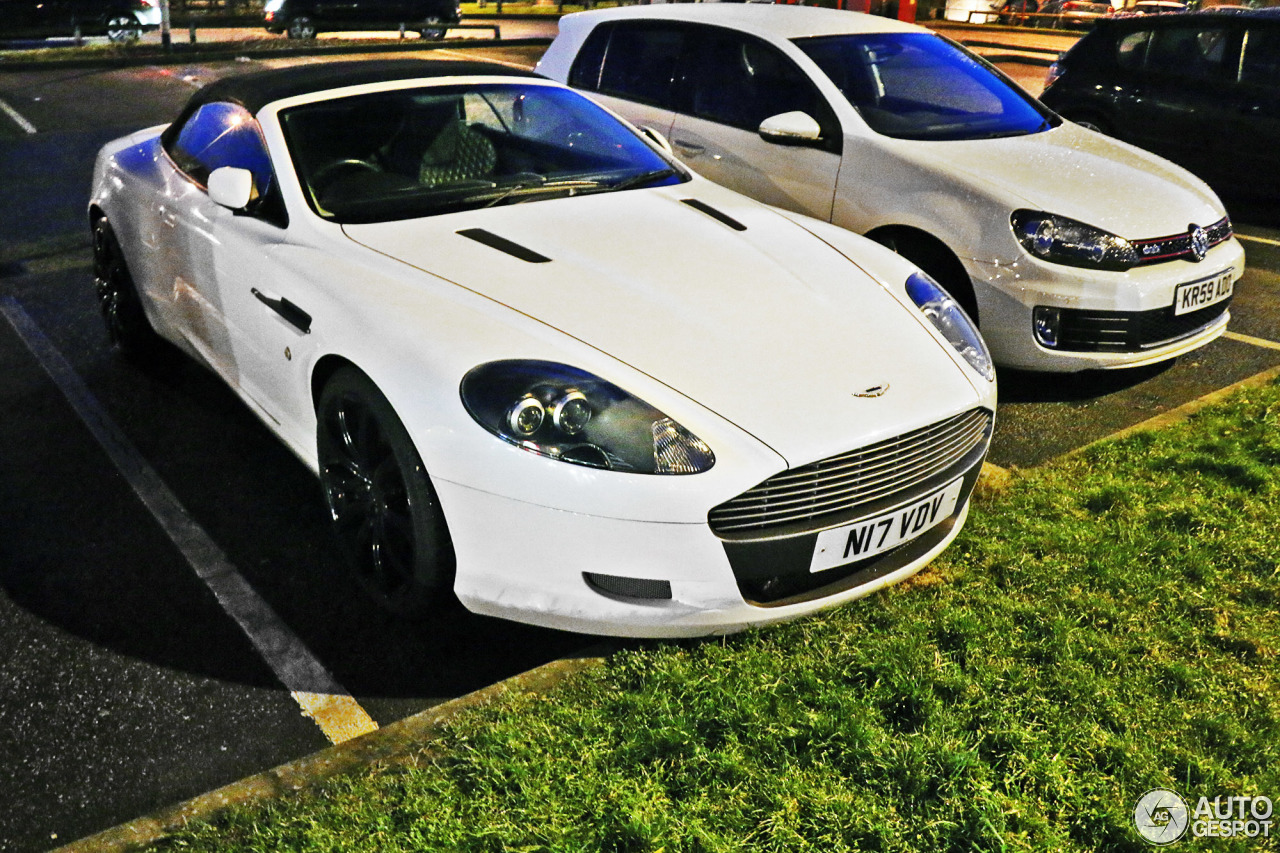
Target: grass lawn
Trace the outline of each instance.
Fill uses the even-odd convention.
[[[337,780],[309,794],[229,813],[160,844],[173,850],[712,851],[1138,851],[1152,849],[1135,831],[1132,812],[1139,797],[1154,787],[1173,788],[1194,806],[1199,797],[1264,796],[1280,801],[1280,387],[1245,392],[1177,427],[1100,446],[1039,471],[1016,472],[1009,487],[980,499],[958,543],[915,580],[822,616],[724,639],[638,644],[546,694],[512,698],[460,717],[433,750],[413,763]],[[1260,851],[1278,849],[1276,839],[1191,839],[1191,831],[1171,849]]]

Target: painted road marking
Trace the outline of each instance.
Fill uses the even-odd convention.
[[[1228,331],[1222,336],[1228,339],[1268,349],[1280,350],[1280,343],[1264,339]]]
[[[307,716],[312,718],[334,745],[377,729],[377,725],[248,583],[221,550],[189,514],[151,466],[107,414],[64,356],[57,350],[15,298],[8,296],[0,298],[0,310],[123,476],[224,609],[234,619]]]
[[[1260,243],[1266,245],[1280,247],[1280,240],[1273,239],[1249,235],[1241,234],[1237,232],[1235,235],[1238,240]]]
[[[27,134],[36,134],[38,129],[8,103],[0,98],[0,112],[3,112]]]

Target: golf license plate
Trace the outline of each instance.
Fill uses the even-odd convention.
[[[1175,288],[1174,313],[1177,316],[1204,308],[1220,302],[1230,297],[1233,293],[1234,269],[1229,269],[1212,277],[1179,285]]]
[[[884,514],[820,532],[818,536],[809,571],[816,572],[875,556],[921,535],[941,523],[954,512],[962,492],[963,478],[958,478],[942,488],[917,500]]]

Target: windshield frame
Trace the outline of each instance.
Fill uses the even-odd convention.
[[[910,32],[882,32],[800,37],[791,42],[815,64],[873,132],[890,138],[923,141],[956,141],[999,138],[1035,134],[1061,125],[1061,119],[990,63],[950,39],[934,33]],[[962,104],[966,99],[973,103],[985,102],[999,105],[1000,112],[963,111]],[[950,105],[937,96],[945,89],[935,84],[945,79]],[[906,68],[904,57],[928,60]],[[934,95],[932,101],[918,97],[921,92]],[[894,52],[878,59],[876,51]],[[902,60],[903,67],[891,67],[894,60]]]
[[[489,81],[469,83],[421,84],[313,100],[279,109],[276,118],[301,192],[312,212],[322,219],[340,224],[362,224],[409,220],[505,204],[681,183],[692,179],[688,171],[652,141],[576,91],[537,80]],[[392,149],[410,135],[424,150],[405,156]],[[441,165],[440,150],[465,166]]]

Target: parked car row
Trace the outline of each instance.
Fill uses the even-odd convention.
[[[127,354],[145,359],[173,345],[210,367],[319,477],[337,543],[362,586],[390,611],[417,615],[453,595],[472,611],[570,630],[656,637],[721,633],[784,620],[849,601],[919,571],[958,535],[993,432],[997,365],[1058,372],[1149,364],[1187,353],[1222,334],[1245,258],[1220,200],[1204,182],[1171,162],[1062,118],[976,56],[930,31],[889,19],[813,7],[693,4],[627,7],[568,15],[534,75],[483,63],[401,61],[310,65],[225,79],[200,90],[173,124],[116,140],[99,153],[90,205],[97,291],[110,339]]]
[[[158,0],[0,0],[0,38],[34,38],[106,35],[111,41],[120,43],[138,40],[144,30],[158,27],[162,18]]]

